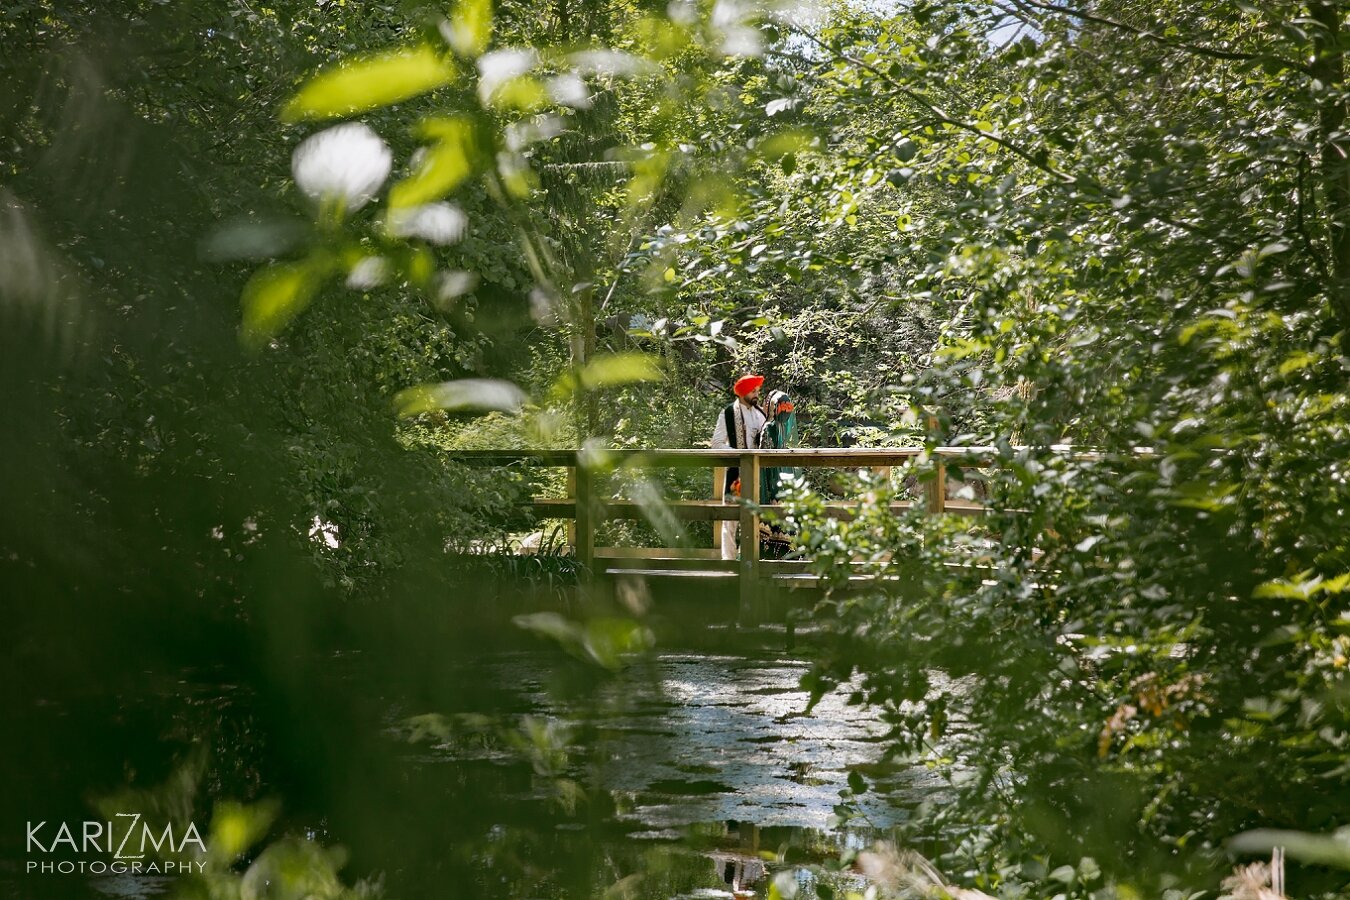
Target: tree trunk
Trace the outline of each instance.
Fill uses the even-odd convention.
[[[575,372],[580,372],[585,365],[592,360],[596,352],[596,321],[593,284],[587,283],[586,287],[575,297],[572,309],[571,362]],[[588,438],[598,436],[600,425],[597,392],[578,388],[575,398],[575,418],[578,442],[583,444]],[[586,277],[588,283],[591,272],[577,273],[574,266],[573,271],[578,278]]]
[[[1342,329],[1350,330],[1350,154],[1350,143],[1343,132],[1347,118],[1346,104],[1339,95],[1344,86],[1344,59],[1339,45],[1341,38],[1341,11],[1344,0],[1323,0],[1310,4],[1310,16],[1318,25],[1314,42],[1314,59],[1310,66],[1310,74],[1319,81],[1327,95],[1320,103],[1319,116],[1320,139],[1319,164],[1331,261],[1328,292],[1333,311]]]

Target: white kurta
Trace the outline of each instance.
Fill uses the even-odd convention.
[[[737,414],[743,421],[747,444],[752,448],[759,448],[759,436],[767,422],[765,415],[758,407],[738,402],[735,409]],[[730,438],[727,432],[724,409],[718,412],[710,447],[714,449],[731,449]]]
[[[751,448],[758,448],[760,435],[767,422],[765,415],[758,407],[737,401],[734,414],[741,419],[746,440],[746,445]],[[721,526],[720,544],[721,556],[724,560],[734,560],[737,556],[737,544],[736,539],[739,523],[735,521],[722,521]],[[714,449],[731,449],[731,437],[727,434],[725,408],[718,413],[710,446]],[[725,496],[725,502],[733,502],[735,497]]]

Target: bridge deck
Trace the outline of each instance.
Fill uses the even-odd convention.
[[[471,466],[542,466],[568,469],[569,497],[530,499],[528,506],[539,518],[569,520],[569,543],[589,573],[613,577],[681,578],[739,582],[741,620],[754,621],[760,582],[768,580],[804,587],[819,583],[805,560],[761,560],[759,541],[744,542],[739,560],[722,560],[716,548],[647,548],[596,547],[595,526],[601,520],[673,518],[686,521],[739,522],[741,535],[758,534],[761,518],[777,507],[759,502],[760,467],[872,469],[888,473],[893,466],[907,465],[918,480],[923,495],[911,501],[889,503],[889,510],[897,515],[919,507],[929,514],[980,517],[990,512],[984,503],[947,497],[948,470],[990,468],[1020,462],[1032,453],[1068,454],[1084,460],[1100,457],[1065,446],[1026,448],[1003,447],[869,448],[810,448],[784,450],[622,449],[463,450],[450,453],[450,457]],[[598,496],[594,479],[606,472],[665,467],[711,469],[712,498],[642,501]],[[741,498],[722,498],[725,466],[738,466],[748,493]],[[825,504],[825,514],[847,520],[857,514],[860,502],[834,499]],[[866,581],[877,576],[861,571],[848,580]]]

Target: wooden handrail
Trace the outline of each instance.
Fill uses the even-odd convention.
[[[983,504],[946,499],[947,469],[995,467],[1044,454],[1089,461],[1107,460],[1109,455],[1068,445],[1037,446],[942,446],[934,448],[805,448],[777,450],[666,449],[589,449],[477,450],[447,451],[447,457],[472,466],[534,465],[569,469],[567,498],[532,498],[529,506],[542,517],[572,520],[568,532],[578,560],[591,572],[598,558],[612,567],[643,571],[642,564],[629,561],[615,563],[604,548],[595,547],[596,522],[609,518],[640,518],[647,507],[635,501],[597,498],[594,483],[597,474],[614,469],[671,468],[710,468],[714,474],[713,500],[666,501],[667,511],[684,520],[739,521],[743,540],[739,562],[675,557],[659,561],[679,569],[739,576],[741,621],[749,623],[757,619],[762,572],[771,577],[800,569],[800,565],[761,564],[757,538],[761,516],[759,471],[763,468],[868,468],[884,470],[924,457],[933,464],[933,478],[923,483],[923,506],[929,513],[979,516],[989,511]],[[719,471],[726,466],[739,466],[744,493],[739,501],[723,501]],[[857,503],[834,501],[826,504],[827,514],[846,518],[856,514]],[[1135,456],[1150,457],[1156,454],[1149,448],[1131,448]],[[891,502],[891,511],[900,512],[914,504]],[[644,558],[656,565],[656,556]]]
[[[757,458],[761,466],[780,467],[835,467],[896,465],[926,454],[946,460],[960,460],[961,464],[971,466],[998,465],[1008,461],[1000,448],[993,446],[940,446],[929,450],[917,447],[897,448],[799,448],[776,450],[717,450],[704,448],[606,449],[446,450],[446,457],[471,465],[492,466],[528,462],[548,467],[574,467],[580,458],[590,467],[603,467],[607,465],[649,467],[713,467],[738,465],[746,454]],[[1009,449],[1017,456],[1045,454],[1066,456],[1083,461],[1105,460],[1108,455],[1095,450],[1083,450],[1070,445],[1051,445],[1042,447],[1014,446]],[[1135,456],[1153,456],[1152,448],[1131,448]]]

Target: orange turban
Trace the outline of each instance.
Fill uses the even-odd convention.
[[[755,375],[747,375],[737,380],[733,387],[733,392],[739,397],[747,397],[761,386],[765,380],[763,376]]]

